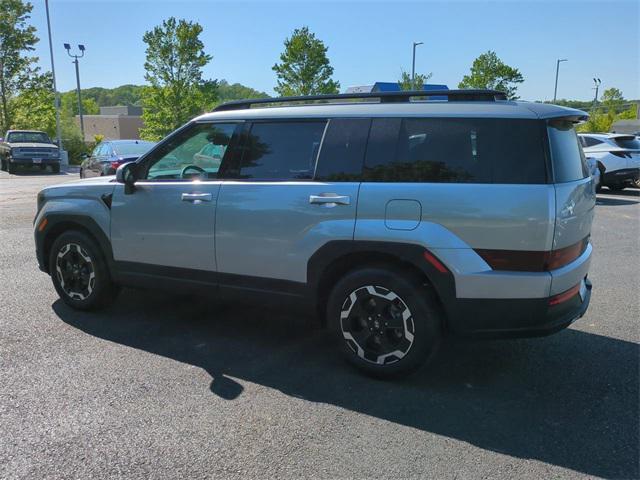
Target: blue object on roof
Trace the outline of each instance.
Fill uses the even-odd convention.
[[[370,92],[389,92],[400,91],[400,85],[396,82],[376,82]],[[432,84],[424,84],[422,89],[426,91],[429,90],[448,90],[448,85]]]

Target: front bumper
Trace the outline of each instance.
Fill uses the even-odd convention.
[[[557,305],[550,305],[549,302],[552,297],[535,299],[458,299],[455,306],[450,312],[450,326],[453,332],[460,335],[488,338],[509,338],[547,336],[565,328],[584,315],[590,303],[592,284],[586,276],[584,279],[583,298],[579,292],[564,302]]]
[[[55,165],[60,164],[60,157],[54,158],[29,157],[26,158],[24,157],[15,158],[17,157],[11,157],[10,160],[14,164],[23,166],[42,165]]]
[[[631,184],[640,178],[640,169],[636,168],[630,168],[626,169],[622,169],[609,172],[605,172],[602,181],[603,186],[604,185]]]

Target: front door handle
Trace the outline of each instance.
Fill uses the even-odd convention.
[[[334,205],[350,205],[350,197],[333,193],[322,193],[318,195],[310,195],[309,200],[309,204]]]
[[[182,201],[193,202],[193,203],[210,202],[212,201],[212,193],[182,193],[181,198]]]

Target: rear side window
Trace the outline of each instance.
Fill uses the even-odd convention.
[[[229,171],[231,178],[271,180],[304,179],[312,179],[315,168],[320,145],[327,121],[314,122],[274,122],[254,123],[245,137],[244,150],[240,164],[235,172]]]
[[[582,179],[589,176],[589,172],[585,157],[572,124],[574,123],[562,119],[549,121],[548,126],[548,132],[554,175],[554,181],[557,183],[563,183]]]
[[[543,127],[539,121],[512,119],[428,118],[410,119],[373,119],[365,164],[364,179],[370,181],[457,183],[546,183],[546,171],[543,144]]]
[[[640,150],[640,140],[639,140],[632,136],[627,137],[620,137],[614,138],[615,144],[622,148],[627,149],[636,150]]]
[[[330,119],[323,141],[316,169],[315,179],[321,181],[360,181],[368,136],[371,123],[370,119],[360,118],[356,119]]]

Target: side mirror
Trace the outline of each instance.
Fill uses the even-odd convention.
[[[124,194],[130,194],[134,193],[135,189],[136,173],[136,167],[137,165],[133,162],[120,165],[116,171],[116,182],[124,184]]]

